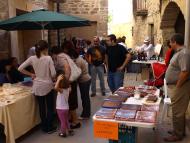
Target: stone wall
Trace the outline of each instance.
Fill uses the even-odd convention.
[[[41,9],[44,8],[45,9],[49,9],[49,3],[52,3],[48,1],[50,0],[26,0],[27,2],[28,3],[32,5],[33,6],[33,10],[41,8]]]
[[[103,33],[107,33],[107,28],[108,10],[108,0],[66,0],[66,2],[65,3],[61,5],[61,11],[67,14],[74,15],[81,17],[86,18],[89,20],[93,21],[97,21],[97,35],[102,35]]]
[[[16,32],[18,31],[13,32],[9,32],[2,30],[0,30],[0,59],[3,58],[11,56],[17,57],[19,61],[21,61],[25,60],[29,48],[34,45],[35,42],[41,39],[41,33],[39,30],[34,32],[24,31]],[[17,15],[17,10],[26,11],[30,11],[35,10],[40,8],[49,9],[53,9],[53,4],[51,1],[47,0],[0,0],[0,20],[4,20],[10,18],[8,17],[13,17]],[[45,33],[44,39],[47,39],[48,35],[48,33],[46,30]],[[35,35],[37,34],[38,36]]]
[[[160,40],[160,31],[159,33],[160,27],[159,28],[160,18],[160,9],[159,0],[147,0],[147,5],[148,15],[143,17],[144,16],[137,16],[135,17],[134,34],[134,46],[137,45],[141,45],[145,37],[149,36],[150,38],[150,24],[153,24],[154,28],[153,31],[154,31],[153,35],[154,43],[158,43]]]
[[[166,15],[166,19],[170,19],[168,18],[172,16],[172,14],[175,18],[175,9],[170,12],[166,11],[167,6],[171,3],[169,0],[163,0],[161,4],[160,5],[160,0],[147,0],[148,14],[146,17],[138,16],[135,17],[134,21],[134,46],[137,45],[141,45],[145,36],[150,36],[150,29],[149,24],[153,24],[154,26],[154,44],[160,43],[164,45],[165,48],[166,42],[175,31],[174,26],[170,26],[172,21],[165,21],[165,19],[163,19],[165,13],[169,15]],[[175,2],[184,15],[185,17],[185,11],[184,9],[185,5],[185,1],[175,0],[172,1]],[[162,21],[167,22],[165,28],[161,28]],[[163,52],[164,54],[166,49],[164,49]],[[160,8],[161,6],[161,10]],[[168,24],[168,28],[167,26]]]
[[[177,18],[180,12],[181,11],[184,17],[185,20],[186,18],[185,14],[186,15],[184,7],[185,7],[185,1],[175,0],[172,1],[174,2],[164,1],[163,0],[162,6],[161,21],[161,25],[162,33],[163,43],[165,43],[165,39],[169,39],[174,32],[175,34],[175,28],[174,26],[176,23]],[[167,26],[162,26],[165,24]]]
[[[97,25],[95,27],[93,24],[92,28],[94,28],[96,27],[97,29],[95,34],[99,36],[101,36],[105,33],[107,33],[107,28],[108,10],[108,0],[66,0],[65,3],[61,3],[60,6],[60,12],[62,12],[69,15],[72,15],[87,19],[94,22],[92,23]],[[65,34],[64,35],[63,32],[61,37],[64,37],[65,35],[69,35],[72,29],[62,30]],[[81,33],[85,31],[85,27],[83,28],[78,28],[75,32]],[[56,34],[55,32],[51,32],[51,37],[55,37],[53,38],[50,39],[56,39]],[[85,33],[88,35],[89,35],[89,33]],[[87,37],[83,37],[83,38],[87,38],[88,36]],[[56,6],[55,4],[55,8],[56,10]],[[80,34],[76,34],[79,35],[80,37]],[[55,42],[56,41],[52,42],[55,43]],[[87,31],[89,31],[88,29]]]
[[[10,43],[9,45],[10,41],[10,37],[9,32],[3,31],[5,30],[0,30],[0,59],[7,57],[8,57],[10,49]],[[0,20],[3,20],[8,18],[8,4],[7,0],[0,0]]]
[[[10,32],[10,36],[11,52],[11,56],[17,57],[19,62],[21,63],[23,61],[27,58],[28,50],[30,48],[39,40],[43,37],[40,35],[42,35],[40,30],[36,31],[32,31],[22,30],[24,31],[20,31]],[[41,8],[48,9],[48,0],[6,0],[9,1],[8,10],[9,8],[9,17],[13,17],[17,15],[28,11],[29,12],[33,10],[41,9],[43,9]],[[45,32],[45,39],[47,39],[47,32]]]

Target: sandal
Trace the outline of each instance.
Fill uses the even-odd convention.
[[[59,133],[59,136],[62,137],[67,137],[66,133]]]

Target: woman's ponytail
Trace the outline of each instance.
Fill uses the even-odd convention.
[[[48,49],[48,43],[44,40],[40,40],[35,46],[35,50],[37,58],[40,58],[41,54],[41,52],[47,49]]]

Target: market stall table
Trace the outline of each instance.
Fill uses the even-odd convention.
[[[3,90],[1,87],[0,96],[0,122],[5,126],[6,142],[9,143],[15,143],[15,139],[19,138],[21,136],[40,123],[39,113],[35,98],[32,94],[31,91],[31,87],[26,87],[19,85],[8,85],[10,86]]]
[[[116,142],[125,143],[135,143],[138,141],[136,140],[137,132],[138,128],[155,128],[156,126],[156,122],[141,122],[137,120],[134,121],[118,120],[116,118],[112,119],[109,119],[97,118],[96,113],[93,117],[94,125],[94,136],[96,137],[105,138],[109,139],[109,143],[118,143]],[[130,105],[128,104],[137,105],[156,105],[158,108],[156,112],[158,113],[159,107],[161,100],[160,96],[159,98],[160,92],[160,91],[158,88],[154,94],[154,95],[158,97],[158,100],[154,103],[146,103],[147,97],[147,96],[143,98],[137,99],[135,97],[131,97],[126,100],[126,101],[122,103],[122,105],[125,104]],[[138,111],[139,113],[143,111]],[[114,109],[112,110],[116,110],[118,109]],[[108,110],[110,110],[109,107]]]
[[[164,61],[152,60],[133,60],[132,63],[135,64],[145,65],[149,67],[148,68],[144,69],[141,74],[142,77],[145,77],[142,79],[146,80],[144,79],[150,79],[151,75],[151,71],[150,68],[151,64],[156,63],[165,64]],[[137,77],[136,78],[137,80]]]
[[[139,60],[141,61],[137,60],[133,60],[132,63],[141,64],[145,64],[149,65],[156,62],[160,62],[157,60]]]

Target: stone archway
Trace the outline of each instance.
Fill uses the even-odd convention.
[[[185,31],[185,21],[184,16],[181,10],[180,11],[180,7],[176,4],[178,3],[173,2],[169,2],[164,11],[163,15],[161,19],[161,23],[160,27],[162,30],[162,32],[163,44],[166,45],[167,40],[170,39],[171,35],[175,33],[180,33],[184,35]],[[164,52],[165,54],[165,50],[164,48]]]

